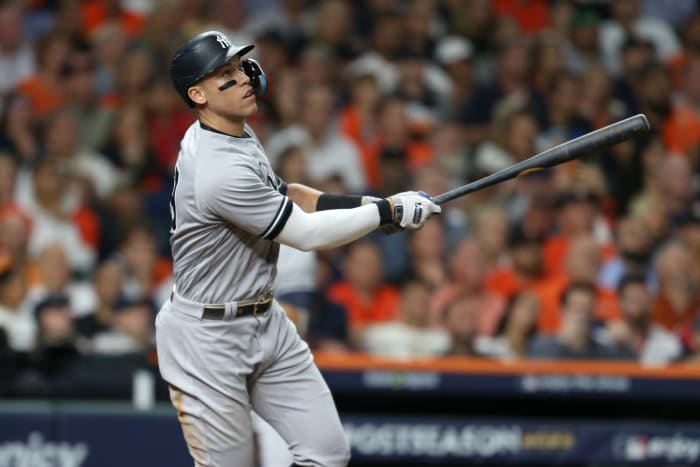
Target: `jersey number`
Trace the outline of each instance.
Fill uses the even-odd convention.
[[[176,227],[176,221],[175,198],[175,192],[179,179],[179,169],[176,164],[174,174],[173,186],[170,199],[171,226],[170,231],[171,236],[174,232]]]

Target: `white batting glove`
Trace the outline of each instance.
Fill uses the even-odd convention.
[[[403,228],[411,230],[419,229],[431,215],[441,212],[441,207],[432,202],[429,195],[424,192],[409,191],[396,194],[387,198],[392,207],[393,217],[393,223]]]

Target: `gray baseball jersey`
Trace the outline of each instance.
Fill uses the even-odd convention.
[[[246,125],[245,130],[248,137],[234,137],[206,128],[198,121],[189,128],[183,139],[175,170],[175,180],[171,202],[172,225],[171,240],[176,288],[181,296],[198,303],[220,303],[255,299],[271,290],[275,274],[279,245],[271,241],[283,228],[292,210],[292,201],[279,191],[280,181],[274,173],[254,132]]]

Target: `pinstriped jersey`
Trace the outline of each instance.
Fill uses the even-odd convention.
[[[246,124],[246,137],[234,137],[209,128],[198,121],[189,127],[182,141],[175,169],[173,190],[171,198],[171,243],[174,266],[175,285],[179,294],[189,300],[211,304],[254,299],[270,290],[275,276],[279,245],[272,241],[283,228],[292,210],[292,201],[279,191],[280,181],[271,168],[261,144]]]

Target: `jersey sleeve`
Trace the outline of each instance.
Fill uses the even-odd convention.
[[[215,165],[204,170],[197,180],[197,201],[201,208],[248,232],[266,239],[274,239],[284,227],[292,211],[293,201],[280,191],[279,178],[274,174],[261,167],[254,161],[245,160]]]

